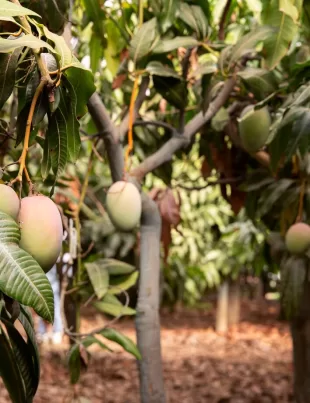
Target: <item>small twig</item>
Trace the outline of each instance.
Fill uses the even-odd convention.
[[[231,0],[227,0],[227,1],[223,10],[219,24],[218,39],[222,41],[225,39],[225,24],[228,12],[229,12],[230,6],[232,1]]]
[[[85,258],[91,251],[93,248],[95,244],[94,241],[91,241],[91,242],[88,247],[86,251],[81,254],[81,258]]]
[[[117,321],[118,321],[123,314],[121,311],[120,314],[116,317],[110,321],[104,326],[87,333],[80,333],[72,332],[66,327],[64,331],[68,336],[72,338],[75,337],[79,339],[83,337],[92,336],[96,334],[100,334],[103,330],[109,327]],[[128,308],[130,299],[128,294],[127,291],[120,288],[121,293],[125,294],[126,299],[125,303],[124,308]],[[113,286],[114,289],[117,286]]]
[[[170,133],[174,133],[177,131],[174,127],[169,124],[165,122],[159,121],[138,120],[136,120],[134,124],[134,126],[146,126],[151,125],[149,126],[154,126],[166,129],[170,131],[172,132]]]

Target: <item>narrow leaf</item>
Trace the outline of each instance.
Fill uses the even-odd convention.
[[[109,293],[114,294],[121,294],[122,292],[127,290],[136,284],[137,280],[139,276],[139,273],[140,272],[136,271],[131,274],[127,276],[123,276],[111,277],[110,280],[110,286]]]
[[[137,61],[151,52],[154,43],[158,35],[157,30],[157,22],[156,18],[152,18],[152,19],[144,23],[137,31],[132,38],[129,51],[130,53],[130,57],[135,61]]]
[[[16,4],[6,0],[0,0],[0,15],[5,17],[24,16],[29,15],[33,15],[39,17],[41,16],[39,15],[33,11],[20,5]]]
[[[98,333],[99,334],[109,340],[113,341],[123,347],[123,349],[134,356],[138,359],[140,360],[142,358],[140,353],[138,349],[131,339],[130,339],[126,336],[111,328],[107,328]]]
[[[95,263],[86,263],[85,266],[89,277],[97,297],[100,299],[105,295],[108,289],[109,285],[109,273],[106,268]]]
[[[0,38],[0,53],[8,53],[13,51],[18,48],[23,47],[28,47],[33,49],[40,48],[45,48],[49,50],[54,53],[55,52],[53,48],[47,43],[30,34],[28,34],[20,37],[16,39],[6,39]]]
[[[0,110],[11,94],[14,88],[15,84],[15,76],[18,60],[21,50],[22,49],[17,49],[11,53],[5,54],[0,54]]]
[[[172,39],[164,39],[159,42],[158,43],[154,48],[152,52],[153,53],[163,53],[170,52],[179,48],[182,47],[186,48],[198,46],[200,44],[199,43],[195,38],[191,37],[178,37],[178,36]]]

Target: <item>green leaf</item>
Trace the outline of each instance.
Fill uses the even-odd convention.
[[[96,261],[96,263],[107,270],[110,275],[124,275],[129,274],[136,270],[135,266],[129,264],[122,261],[111,258],[103,258],[105,259],[100,259]]]
[[[248,67],[244,71],[238,72],[238,76],[242,79],[247,89],[252,92],[257,99],[261,100],[270,94],[274,92],[277,88],[273,73],[265,69]]]
[[[81,144],[80,134],[79,130],[80,124],[77,118],[76,111],[78,97],[74,87],[72,85],[68,79],[64,79],[64,87],[60,88],[60,102],[59,107],[66,121],[67,132],[68,142],[68,149],[69,157],[71,162],[76,162],[79,156]]]
[[[92,94],[97,90],[94,84],[94,77],[91,71],[78,67],[71,67],[63,73],[74,89],[75,93],[78,94],[76,108],[76,116],[79,118],[83,116],[87,113],[87,103]]]
[[[94,30],[98,37],[102,39],[104,38],[104,24],[105,14],[103,10],[100,5],[100,2],[97,0],[83,0],[83,3],[87,14],[89,19],[94,25]]]
[[[21,335],[11,322],[3,320],[4,325],[5,324],[12,348],[14,356],[21,374],[22,378],[24,382],[26,398],[28,401],[33,398],[37,389],[38,383],[33,369],[32,356],[31,350]]]
[[[182,47],[186,48],[198,46],[200,44],[199,43],[195,38],[191,37],[180,37],[178,36],[172,39],[164,39],[159,42],[158,43],[154,48],[151,53],[165,53],[170,52],[179,48]]]
[[[68,159],[68,139],[66,121],[60,109],[57,109],[55,113],[49,118],[49,123],[48,130],[46,134],[48,140],[48,144],[49,152],[51,159],[51,164],[53,171],[55,175],[55,184],[59,175],[63,173],[65,169]],[[52,190],[53,192],[54,186]]]
[[[0,54],[0,108],[1,110],[4,104],[10,96],[14,88],[15,84],[15,76],[18,60],[21,50],[22,49],[17,49],[11,53]]]
[[[177,72],[171,68],[167,66],[164,66],[161,62],[157,61],[151,61],[153,62],[149,62],[145,70],[149,72],[152,76],[153,75],[165,77],[174,77],[178,79],[180,78]]]
[[[241,57],[250,52],[254,50],[256,45],[260,42],[271,36],[274,32],[274,28],[267,26],[260,26],[241,38],[237,43],[237,44],[233,46],[230,57],[229,62],[229,66],[237,62]]]
[[[0,0],[0,15],[6,17],[24,16],[29,15],[34,15],[38,17],[40,17],[40,15],[29,9],[5,0]]]
[[[112,294],[121,294],[122,292],[127,290],[136,284],[137,280],[139,276],[139,273],[140,272],[136,271],[131,274],[127,276],[123,276],[113,277],[110,278],[110,286],[109,293]]]
[[[283,12],[284,13],[288,16],[296,23],[298,22],[299,15],[299,11],[297,7],[295,5],[295,0],[279,0],[279,11]]]
[[[191,7],[189,4],[182,2],[180,5],[180,9],[179,18],[181,19],[189,26],[193,29],[199,39],[204,39],[207,35],[208,26],[208,22],[204,13],[200,6],[192,5]]]
[[[81,361],[80,348],[84,348],[86,349],[93,344],[98,344],[102,348],[107,350],[112,351],[112,350],[94,336],[87,336],[82,340],[80,344],[76,344],[72,346],[68,354],[68,363],[70,374],[70,378],[71,384],[75,384],[79,381],[81,370]]]
[[[6,39],[0,38],[0,53],[7,53],[12,52],[16,49],[22,47],[28,47],[34,49],[41,48],[45,48],[51,51],[52,52],[54,52],[54,49],[47,43],[30,34],[28,34],[20,37],[16,39]]]
[[[109,273],[106,268],[93,262],[94,263],[85,263],[85,266],[89,277],[95,292],[98,299],[100,299],[105,295],[108,290],[109,284]]]
[[[54,53],[55,52],[56,52],[59,58],[59,62],[60,68],[68,67],[70,65],[74,62],[73,55],[71,50],[65,41],[63,37],[53,33],[49,31],[47,27],[43,26],[44,34],[45,32],[46,37],[54,43],[55,47]]]
[[[265,66],[271,70],[274,69],[286,54],[292,41],[298,30],[298,24],[295,23],[292,18],[280,10],[278,0],[269,0],[264,2],[264,5],[262,13],[262,21],[264,24],[277,28],[274,34],[269,36],[264,42],[264,47],[263,52],[265,59]]]
[[[122,346],[124,350],[136,357],[139,361],[142,358],[140,353],[136,346],[129,338],[115,330],[111,328],[106,328],[98,333],[107,339],[113,341],[118,344]]]
[[[9,393],[11,399],[13,403],[26,403],[26,394],[23,381],[16,361],[9,341],[0,322],[0,374],[7,389]]]
[[[34,393],[36,393],[39,384],[40,376],[40,357],[35,334],[34,328],[34,324],[32,320],[31,313],[27,311],[26,307],[21,306],[21,311],[19,315],[18,319],[23,327],[27,335],[27,344],[31,352],[32,356],[32,363],[34,376],[33,377],[33,383]]]
[[[259,202],[260,203],[259,208],[259,215],[263,216],[268,213],[279,199],[284,196],[285,192],[294,184],[294,179],[281,179],[280,180],[268,186],[265,190],[261,195]]]
[[[44,1],[46,9],[45,18],[48,20],[43,22],[46,25],[48,25],[49,29],[55,32],[60,32],[63,28],[68,19],[69,0],[46,0]]]
[[[47,321],[52,322],[54,317],[54,313],[53,292],[49,281],[44,272],[36,261],[26,252],[19,248],[20,234],[19,228],[16,222],[9,216],[0,211],[0,290],[7,295],[20,303],[31,307],[41,316]]]
[[[92,35],[92,36],[89,43],[90,59],[90,66],[93,73],[97,72],[98,71],[98,67],[103,55],[103,50],[101,40],[96,35]]]
[[[133,309],[129,307],[123,306],[119,300],[112,294],[107,293],[104,297],[102,301],[97,301],[93,303],[94,307],[100,311],[113,316],[118,317],[125,315],[135,315],[136,311]]]
[[[179,4],[179,0],[167,0],[163,2],[163,4],[162,9],[159,16],[156,16],[159,20],[162,32],[166,32],[173,24],[179,12],[178,8]]]
[[[130,42],[130,46],[129,50],[130,56],[135,62],[150,53],[158,36],[157,27],[157,22],[156,18],[152,18],[152,19],[144,23],[136,32],[132,38]]]

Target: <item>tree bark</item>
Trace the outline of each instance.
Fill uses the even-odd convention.
[[[141,224],[140,270],[139,289],[136,321],[137,339],[138,347],[142,356],[142,360],[138,363],[139,367],[140,381],[140,394],[142,403],[163,403],[166,401],[165,396],[161,352],[160,329],[159,304],[160,264],[160,248],[161,218],[156,204],[149,197],[144,195]]]
[[[228,308],[228,325],[231,326],[236,325],[239,323],[240,319],[240,281],[238,277],[236,280],[231,280],[229,286]]]
[[[226,333],[228,329],[228,306],[229,288],[229,284],[227,280],[224,280],[224,281],[221,285],[218,290],[217,306],[216,315],[216,332],[222,333]]]
[[[298,316],[291,321],[291,331],[293,343],[294,378],[294,387],[295,399],[297,403],[310,403],[310,284],[308,280],[306,283],[303,298],[301,311]]]

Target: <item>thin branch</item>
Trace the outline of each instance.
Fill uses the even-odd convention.
[[[149,125],[158,127],[163,128],[168,130],[172,133],[176,133],[176,129],[168,123],[160,121],[154,121],[140,120],[136,120],[134,124],[134,126],[147,126]]]
[[[124,161],[123,156],[122,149],[119,143],[119,139],[118,135],[117,130],[110,117],[100,97],[97,93],[94,93],[90,99],[88,103],[88,109],[91,116],[96,126],[98,131],[101,135],[104,142],[107,155],[110,166],[113,181],[117,181],[123,178],[123,171]]]
[[[138,115],[140,109],[146,97],[146,90],[148,89],[149,83],[149,77],[144,76],[142,79],[137,97],[135,102],[134,113],[134,121],[135,121]],[[128,132],[129,114],[130,113],[127,113],[121,123],[118,130],[119,138],[121,141],[127,133]]]
[[[147,158],[136,168],[130,173],[137,178],[142,179],[148,173],[152,171],[166,162],[170,161],[174,157],[175,152],[188,145],[191,139],[207,122],[211,120],[218,111],[226,102],[230,95],[230,94],[236,83],[236,77],[234,76],[226,81],[221,91],[215,100],[210,104],[206,113],[204,114],[200,112],[185,126],[183,135],[175,135],[168,141],[155,153]]]
[[[222,13],[219,25],[218,39],[222,41],[225,39],[225,26],[227,15],[229,11],[231,4],[232,0],[227,0],[227,1]]]

